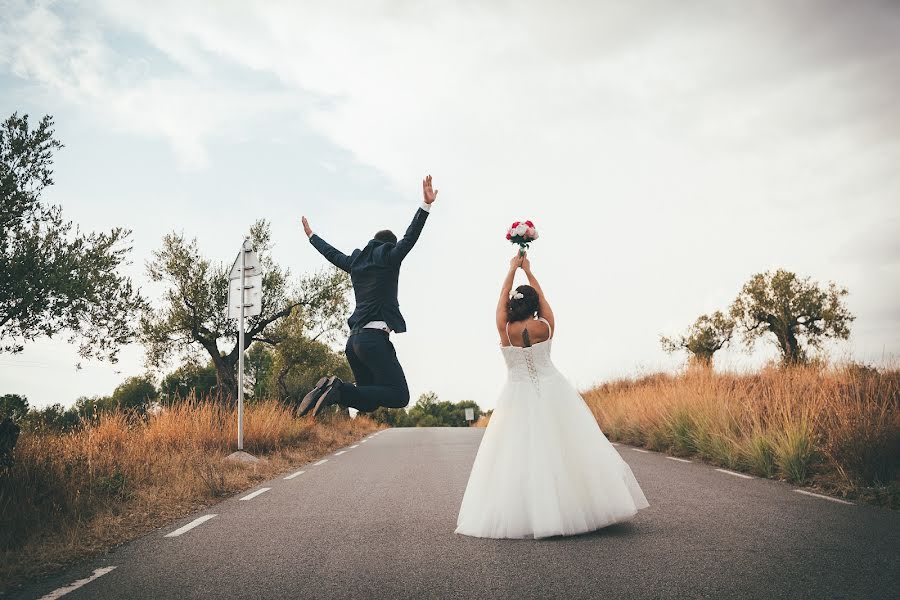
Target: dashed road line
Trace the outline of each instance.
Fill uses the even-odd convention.
[[[242,501],[247,501],[252,499],[272,489],[271,487],[266,487],[260,489],[245,496],[239,499]]]
[[[687,459],[685,459],[676,457],[668,456],[666,458],[670,460],[686,463],[690,463],[693,462]]]
[[[323,459],[313,464],[313,466],[319,466],[329,461],[327,460],[329,459]]]
[[[301,470],[282,478],[285,480],[290,480],[304,473],[306,471]]]
[[[356,444],[349,447],[352,449],[357,448],[359,445],[360,444]]]
[[[632,448],[633,451],[643,453],[650,453],[650,451],[642,449],[636,448]]]
[[[110,566],[95,569],[92,575],[86,578],[80,579],[67,586],[60,588],[41,597],[40,600],[55,600],[86,585],[92,581],[116,569],[116,566]]]
[[[366,443],[368,440],[369,439],[364,439],[359,443]]]
[[[347,450],[343,450],[335,453],[334,456],[339,456],[347,452],[345,451]]]
[[[208,514],[200,517],[164,536],[167,537],[177,537],[213,518],[217,516],[217,514]]]
[[[724,469],[716,468],[715,470],[723,473],[742,478],[747,479],[754,479],[754,477],[752,476]]]
[[[848,505],[856,505],[852,502],[828,496],[815,493],[800,489],[795,489],[794,492],[817,498],[822,499],[841,504]]]

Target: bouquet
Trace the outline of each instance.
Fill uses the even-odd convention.
[[[530,244],[539,237],[536,229],[532,221],[528,220],[523,222],[517,221],[513,223],[507,231],[506,238],[509,241],[520,246],[520,255],[524,255]]]

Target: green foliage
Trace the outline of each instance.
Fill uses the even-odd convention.
[[[274,353],[271,348],[263,344],[253,344],[245,354],[245,376],[251,387],[250,396],[255,399],[268,398],[275,396],[275,390],[272,384],[275,360]]]
[[[17,442],[21,429],[19,425],[9,417],[0,417],[0,476],[2,476],[2,470],[13,465],[13,451]]]
[[[671,353],[683,349],[689,353],[696,364],[707,367],[711,367],[714,354],[728,343],[731,339],[735,325],[734,319],[724,314],[720,310],[708,315],[701,315],[684,335],[673,338],[662,336],[660,340],[664,350]]]
[[[22,425],[23,429],[34,432],[50,431],[59,432],[64,432],[73,430],[81,425],[81,419],[76,408],[65,409],[62,405],[57,403],[41,409],[31,409],[23,419]]]
[[[90,421],[99,418],[101,414],[111,411],[113,406],[112,398],[109,396],[98,396],[88,397],[84,396],[78,398],[75,403],[74,409],[81,421]]]
[[[141,319],[142,340],[147,350],[148,363],[157,367],[164,365],[174,356],[180,355],[192,359],[200,352],[206,352],[216,368],[218,388],[228,400],[233,400],[237,393],[236,368],[238,357],[238,339],[237,320],[227,318],[226,311],[229,265],[215,263],[202,256],[196,239],[188,241],[182,234],[168,234],[163,241],[163,247],[155,252],[148,268],[150,279],[167,285],[160,305],[154,310],[145,312]],[[304,277],[294,289],[289,284],[289,271],[276,264],[271,255],[270,225],[265,221],[257,221],[251,229],[249,238],[259,257],[262,270],[262,311],[260,315],[248,318],[246,323],[245,350],[255,343],[276,346],[280,341],[276,329],[280,321],[302,308],[304,321],[318,332],[312,337],[327,336],[340,327],[349,309],[347,294],[350,288],[349,279],[346,274],[336,269]],[[224,345],[232,348],[223,354],[219,348]]]
[[[808,423],[802,421],[790,425],[776,435],[772,445],[772,450],[779,473],[790,482],[800,485],[804,483],[807,477],[810,466],[815,456],[815,447],[813,443],[814,438]]]
[[[375,421],[395,427],[468,427],[469,423],[465,418],[465,408],[472,408],[474,412],[474,420],[477,420],[484,414],[476,402],[469,400],[453,403],[446,401],[440,401],[434,392],[429,392],[421,395],[413,407],[409,409],[390,409],[383,407],[366,414]]]
[[[52,184],[52,156],[63,145],[54,138],[53,119],[46,115],[35,129],[30,128],[28,117],[14,114],[0,125],[0,352],[21,352],[26,342],[67,332],[71,343],[78,343],[80,357],[116,360],[119,347],[135,338],[133,315],[146,305],[130,279],[116,273],[131,249],[127,242],[131,232],[118,227],[107,233],[82,234],[72,222],[63,220],[60,207],[40,202],[41,191]]]
[[[826,339],[848,339],[850,331],[849,327],[854,318],[844,304],[843,299],[848,293],[847,288],[840,288],[831,281],[826,288],[808,278],[799,278],[795,273],[779,270],[754,275],[744,286],[731,308],[731,315],[742,328],[746,345],[750,350],[758,339],[770,334],[781,352],[784,364],[799,364],[807,361],[807,347],[820,349]]]
[[[0,397],[0,419],[9,418],[14,421],[18,422],[22,420],[28,412],[29,408],[29,404],[26,397],[16,394],[6,394]]]
[[[111,397],[111,408],[138,415],[142,417],[158,398],[158,392],[152,379],[147,375],[128,378],[115,389]]]
[[[205,367],[194,361],[188,361],[164,377],[159,388],[160,397],[169,403],[175,402],[193,396],[199,399],[214,395],[216,389],[217,377],[215,365],[210,361]]]
[[[7,394],[0,397],[0,468],[12,466],[12,454],[21,430],[20,423],[27,414],[28,410],[28,402],[25,397],[17,394]]]
[[[142,375],[128,378],[114,390],[111,396],[80,397],[75,401],[74,411],[80,420],[87,421],[99,418],[104,413],[117,410],[128,413],[137,417],[144,417],[159,397],[159,393],[153,381],[149,375]]]
[[[273,396],[285,403],[296,404],[312,389],[321,377],[335,375],[346,381],[352,381],[353,375],[343,353],[336,352],[327,344],[321,340],[323,333],[317,316],[301,306],[272,329],[271,339],[275,342],[274,346],[260,348],[257,352],[268,353],[269,359],[256,358],[256,362],[260,365],[262,379],[257,380],[255,387],[262,387]]]

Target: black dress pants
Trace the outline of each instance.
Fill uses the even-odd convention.
[[[341,397],[340,404],[351,407],[363,412],[372,411],[381,406],[392,408],[402,408],[409,404],[409,391],[404,372],[397,358],[395,349],[389,338],[389,332],[377,329],[363,329],[353,333],[348,339],[345,352],[356,381],[356,385],[344,383],[341,388]]]

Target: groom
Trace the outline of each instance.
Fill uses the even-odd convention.
[[[379,407],[402,408],[409,404],[409,391],[405,376],[389,338],[390,332],[403,333],[407,326],[399,309],[398,294],[398,279],[402,261],[414,246],[422,230],[438,191],[432,189],[432,178],[429,174],[423,181],[424,202],[417,211],[403,238],[398,242],[396,236],[387,229],[376,233],[363,249],[356,249],[348,256],[335,249],[313,232],[305,216],[301,218],[304,230],[312,245],[331,263],[350,274],[357,306],[349,319],[350,335],[346,347],[346,355],[357,385],[344,382],[336,377],[323,377],[303,399],[298,410],[300,416],[310,413],[314,416],[327,406],[335,404],[351,407],[363,412],[372,411]]]

